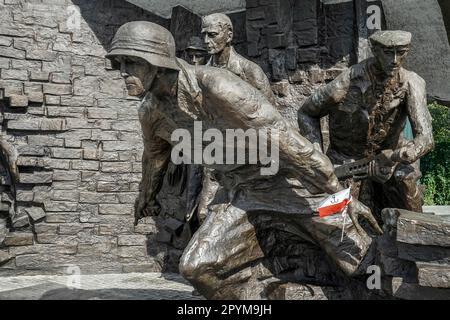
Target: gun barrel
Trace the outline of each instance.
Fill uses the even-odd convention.
[[[363,178],[367,177],[369,169],[369,164],[372,160],[368,158],[361,160],[345,164],[336,168],[335,169],[335,174],[339,180],[347,179],[352,178]]]

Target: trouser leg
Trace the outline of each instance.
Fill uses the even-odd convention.
[[[209,216],[190,242],[181,259],[180,266],[180,273],[202,294],[209,299],[216,298],[238,299],[249,296],[247,291],[253,288],[258,281],[249,281],[254,278],[248,267],[272,257],[266,256],[267,250],[261,247],[265,239],[259,239],[255,225],[249,219],[249,214],[241,209],[228,205],[213,206]],[[358,234],[349,219],[346,220],[343,241],[341,242],[343,219],[341,215],[332,216],[324,219],[314,216],[289,215],[277,212],[275,221],[267,220],[266,226],[271,226],[273,222],[282,220],[292,228],[299,238],[311,240],[325,251],[330,260],[349,276],[355,275],[365,271],[361,267],[366,258],[371,242],[370,238]],[[289,257],[289,251],[283,254]]]
[[[232,286],[243,279],[227,279],[235,273],[265,256],[259,244],[254,226],[249,222],[247,212],[228,204],[222,204],[215,206],[211,206],[211,211],[205,221],[189,243],[180,261],[180,273],[202,294],[208,298],[221,298],[216,294],[219,292],[228,298],[240,298],[240,292],[226,291],[227,284]]]

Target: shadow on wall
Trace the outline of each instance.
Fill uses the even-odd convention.
[[[449,41],[450,44],[450,1],[446,0],[438,0],[439,4],[441,8],[444,20],[444,24],[445,24]]]
[[[99,42],[106,50],[108,50],[113,37],[118,28],[122,25],[130,21],[143,20],[154,22],[159,24],[167,28],[169,27],[169,20],[156,15],[127,2],[119,0],[98,0],[94,1],[86,0],[72,0],[73,4],[79,7],[83,18],[88,24],[91,30],[93,31]]]

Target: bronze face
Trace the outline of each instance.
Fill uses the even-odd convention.
[[[202,33],[204,36],[204,40],[209,54],[213,55],[222,52],[226,47],[230,46],[233,38],[233,33],[231,24],[228,23],[228,21],[224,21],[225,18],[223,18],[217,15],[212,15],[204,18],[202,28]]]
[[[158,68],[153,66],[143,59],[135,57],[125,56],[119,56],[115,59],[120,63],[120,68],[121,74],[125,81],[129,96],[136,96],[138,97],[144,95],[150,88],[155,78]]]
[[[205,65],[207,62],[207,52],[206,52],[202,50],[191,49],[187,49],[186,52],[186,61],[193,65]]]
[[[379,45],[374,45],[372,49],[374,55],[377,61],[379,69],[387,76],[391,77],[397,74],[402,66],[403,66],[409,51],[409,46],[386,47]]]

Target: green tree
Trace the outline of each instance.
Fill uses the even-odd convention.
[[[450,205],[450,109],[444,106],[439,105],[435,103],[429,106],[429,108],[433,118],[433,130],[435,142],[435,150],[422,159],[421,164],[421,168],[423,175],[422,183],[425,187],[425,205]]]

